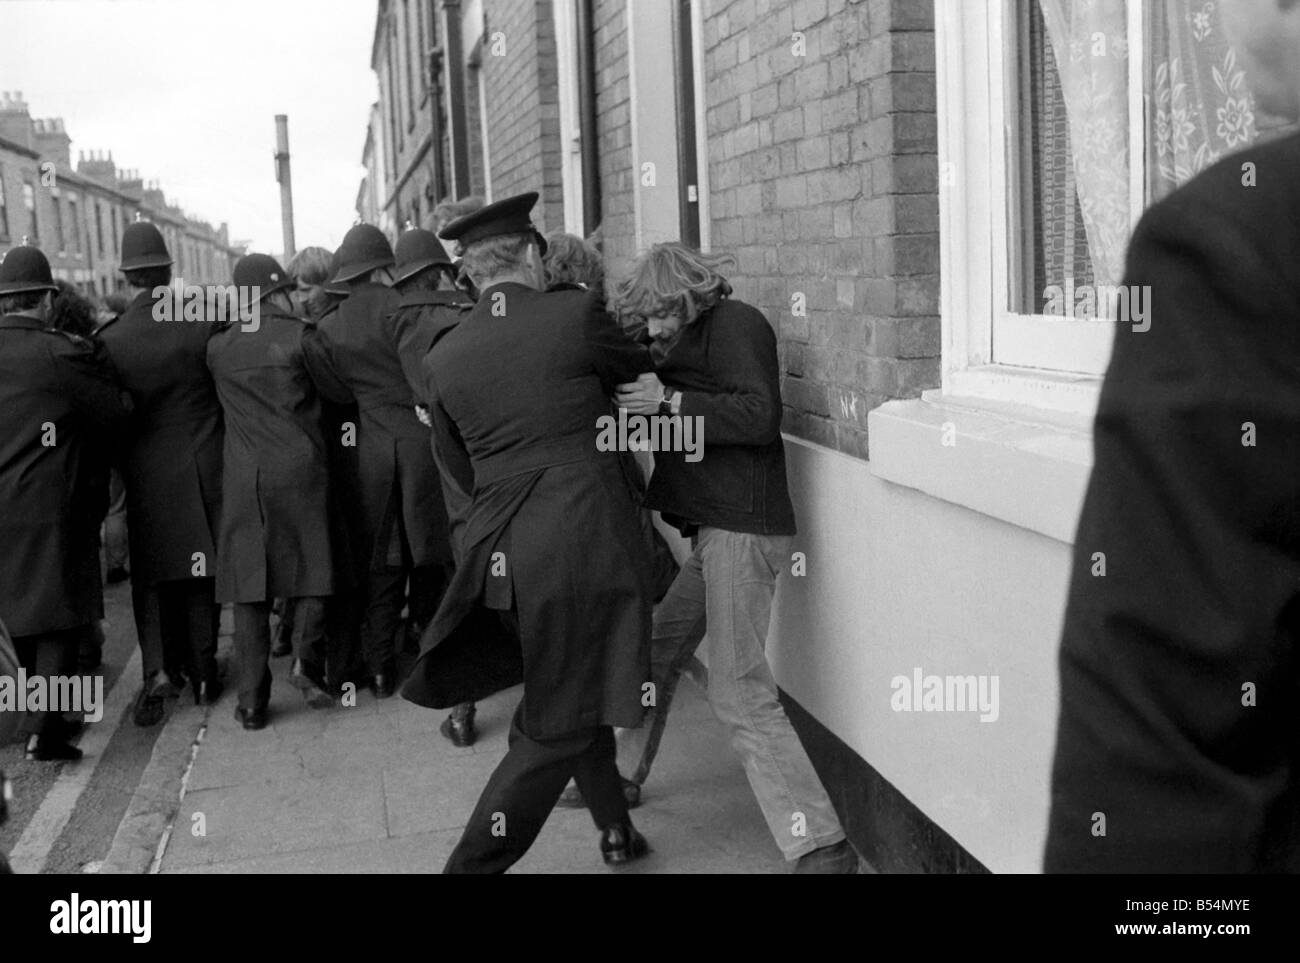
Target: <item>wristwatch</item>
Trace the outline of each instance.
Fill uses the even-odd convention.
[[[658,412],[661,415],[671,416],[675,413],[673,409],[673,404],[674,396],[678,394],[674,389],[665,387],[663,397],[659,403]]]

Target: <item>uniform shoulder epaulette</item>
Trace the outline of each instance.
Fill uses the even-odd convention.
[[[91,346],[93,343],[91,339],[62,329],[51,327],[41,329],[46,333],[61,336],[67,339],[77,345]]]

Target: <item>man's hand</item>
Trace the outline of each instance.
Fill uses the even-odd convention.
[[[664,386],[654,372],[640,374],[636,381],[619,385],[616,390],[615,403],[632,414],[647,415],[658,413],[659,404],[664,398]]]
[[[425,427],[432,427],[432,422],[428,410],[425,406],[417,404],[414,409],[418,419]]]

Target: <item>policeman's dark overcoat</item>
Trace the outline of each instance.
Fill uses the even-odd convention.
[[[361,490],[361,511],[365,526],[363,546],[371,571],[401,564],[406,550],[414,567],[451,562],[446,513],[426,430],[414,412],[415,399],[402,371],[392,320],[400,301],[398,294],[380,283],[359,284],[336,311],[323,317],[303,343],[308,370],[322,395],[339,404],[356,403],[360,414],[356,434]]]
[[[108,436],[127,414],[126,402],[101,344],[48,328],[33,318],[11,315],[0,318],[0,617],[15,637],[86,626],[103,616],[98,545],[99,527],[107,506]]]
[[[332,501],[320,401],[304,364],[302,342],[310,322],[262,303],[256,327],[234,323],[217,334],[208,342],[207,359],[225,415],[223,502],[218,546],[217,599],[224,602],[259,602],[278,597],[327,596],[335,591],[335,560],[341,548],[341,521]]]
[[[636,507],[622,476],[618,453],[597,450],[598,418],[609,413],[612,390],[652,367],[647,350],[624,337],[594,295],[576,291],[546,293],[508,282],[487,288],[463,321],[437,342],[427,357],[435,434],[453,472],[474,495],[464,535],[464,555],[441,606],[425,633],[421,655],[402,694],[420,705],[443,707],[483,697],[522,680],[525,685],[525,732],[538,739],[601,724],[636,726],[643,716],[642,685],[647,681],[651,607],[647,560],[641,548]],[[518,619],[518,639],[503,633],[496,610],[513,608]]]
[[[403,371],[417,402],[427,407],[429,403],[428,375],[423,362],[433,344],[444,336],[462,320],[475,303],[468,295],[458,291],[413,291],[403,294],[398,311],[393,316],[392,323]],[[459,559],[464,528],[471,502],[470,493],[463,490],[448,469],[447,462],[438,449],[435,436],[430,434],[430,444],[434,461],[438,468],[440,485],[448,520],[448,529],[453,557]]]
[[[127,498],[132,579],[138,585],[214,574],[216,539],[221,501],[223,426],[221,408],[206,361],[207,342],[215,330],[217,319],[207,310],[202,320],[186,321],[180,310],[156,311],[158,301],[146,290],[134,299],[120,318],[99,331],[123,385],[130,392],[135,410],[127,424],[120,457]]]

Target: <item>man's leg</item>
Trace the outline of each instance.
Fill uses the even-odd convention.
[[[334,704],[333,697],[326,691],[327,685],[324,672],[326,663],[325,618],[327,598],[306,596],[286,600],[284,608],[294,623],[292,642],[294,658],[290,673],[290,682],[301,691],[308,704],[315,708],[326,708]]]
[[[103,524],[103,540],[107,572],[106,580],[110,585],[122,581],[127,577],[128,569],[129,548],[126,509],[125,489],[119,472],[114,468],[110,475],[110,505]]]
[[[558,739],[533,740],[522,730],[523,706],[522,700],[512,720],[509,738],[509,750],[488,781],[462,836],[444,869],[444,873],[502,873],[521,858],[539,834],[565,785],[576,770],[578,758],[590,750],[598,731],[590,728]],[[598,792],[598,797],[605,806],[606,793]]]
[[[156,724],[162,719],[165,712],[165,699],[178,693],[177,680],[172,680],[164,667],[167,658],[164,640],[163,600],[159,584],[145,584],[132,579],[132,603],[142,661],[143,684],[133,710],[133,720],[136,725],[144,727]]]
[[[208,577],[183,580],[175,583],[177,617],[184,635],[184,655],[196,698],[214,702],[220,686],[216,657],[219,621],[219,608],[215,601],[215,579]]]
[[[264,710],[268,704],[271,685],[271,674],[269,668],[270,630],[269,625],[270,603],[266,602],[237,603],[233,606],[235,647],[239,665],[238,707],[249,712]]]
[[[628,778],[638,785],[644,784],[657,753],[676,686],[683,669],[698,647],[706,627],[706,594],[700,550],[696,546],[682,566],[666,595],[654,608],[651,653],[651,681],[654,686],[655,701],[639,728],[619,729],[617,736],[617,751],[620,771],[629,774]]]
[[[789,536],[763,536],[706,528],[701,531],[699,544],[707,589],[709,696],[716,715],[731,730],[732,744],[741,757],[748,778],[773,835],[787,860],[795,860],[817,849],[842,842],[846,837],[824,788],[778,699],[778,689],[764,654],[776,577],[789,558]]]
[[[403,606],[406,572],[399,568],[368,572],[365,615],[361,630],[364,653],[368,670],[372,677],[384,676],[389,695],[395,682],[396,662],[394,648],[395,635],[401,623],[400,614]]]

